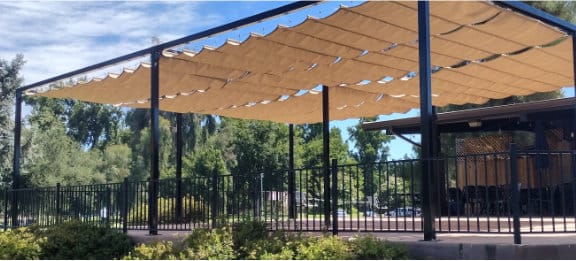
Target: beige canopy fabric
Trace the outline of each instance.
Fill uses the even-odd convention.
[[[403,112],[419,106],[417,2],[376,2],[365,3],[353,8],[342,8],[325,19],[310,18],[295,27],[279,27],[267,36],[253,34],[244,42],[230,41],[218,48],[205,48],[198,53],[187,50],[165,50],[160,60],[160,109],[171,112],[213,114],[244,119],[256,119],[298,124],[322,122],[322,98],[320,84],[330,88],[330,118],[334,120]],[[573,85],[572,44],[566,34],[541,22],[486,2],[451,1],[430,3],[432,78],[432,103],[437,106],[452,104],[485,103],[488,99],[550,91]],[[142,64],[137,68],[123,73],[59,88],[36,94],[48,97],[76,99],[91,102],[138,108],[150,108],[150,65]]]

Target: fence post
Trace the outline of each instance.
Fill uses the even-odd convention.
[[[8,227],[8,189],[4,189],[4,194],[3,192],[4,200],[4,223],[3,227],[4,231],[6,231]]]
[[[516,144],[511,142],[510,147],[510,162],[511,180],[510,189],[511,193],[513,221],[514,244],[521,244],[520,216],[520,206],[519,197],[520,187],[518,181],[517,153]]]
[[[333,216],[332,227],[332,234],[334,235],[338,235],[338,202],[338,182],[337,178],[338,172],[338,163],[337,159],[332,159],[332,186],[331,190],[332,194],[332,212]]]
[[[264,188],[263,183],[264,173],[260,173],[259,178],[259,182],[260,186],[258,200],[259,204],[258,205],[258,219],[261,220],[266,220],[266,210],[264,206]],[[261,216],[264,215],[264,217]]]
[[[111,190],[109,185],[108,184],[106,188],[105,203],[106,212],[105,223],[105,227],[109,228],[110,226],[110,220],[112,217],[111,198]]]
[[[212,228],[216,227],[217,218],[218,204],[218,174],[216,166],[213,170],[212,177],[212,199],[211,206],[212,204],[211,212],[212,218],[211,216],[212,222]]]
[[[61,200],[60,196],[61,188],[61,184],[59,183],[57,183],[56,188],[56,223],[58,224],[60,223],[61,207]]]
[[[128,229],[127,230],[128,216],[128,208],[129,204],[128,200],[129,200],[128,186],[129,186],[128,182],[128,178],[124,178],[123,184],[122,195],[123,200],[122,213],[122,229],[124,234],[126,234]]]
[[[19,227],[18,212],[18,190],[14,188],[12,188],[11,199],[11,207],[10,205],[11,213],[11,217],[12,221],[11,222],[11,226],[12,228],[16,228]]]

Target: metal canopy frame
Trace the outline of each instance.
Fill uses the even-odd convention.
[[[157,191],[159,172],[158,162],[159,158],[159,129],[158,122],[159,110],[158,103],[159,75],[158,60],[162,50],[237,28],[315,4],[317,1],[299,1],[268,11],[198,33],[138,51],[103,62],[28,85],[17,89],[16,93],[15,126],[14,135],[13,188],[17,189],[19,185],[20,167],[20,153],[22,92],[37,87],[129,60],[150,54],[152,64],[151,77],[151,130],[153,147],[151,158],[151,184],[149,196],[150,204],[149,234],[153,235],[157,234],[157,196]],[[422,178],[426,185],[432,176],[432,158],[434,154],[434,132],[435,111],[432,106],[431,99],[431,85],[429,5],[429,1],[418,1],[418,22],[420,74],[420,99],[422,130],[422,158],[424,165]],[[498,4],[557,27],[573,36],[573,45],[576,49],[576,40],[574,36],[576,32],[576,26],[559,18],[517,1],[495,2]],[[324,158],[325,205],[327,214],[329,214],[330,185],[329,148],[329,133],[328,88],[324,87],[323,100]],[[424,221],[424,240],[430,241],[435,239],[434,218],[430,196],[433,191],[425,186],[423,207]],[[13,197],[13,210],[12,215],[13,225],[17,225],[17,198]],[[326,214],[325,224],[329,228],[330,216]],[[515,243],[519,245],[520,239],[515,237]],[[181,151],[181,146],[176,147]],[[576,62],[576,56],[572,61]],[[576,52],[572,51],[575,57]],[[574,69],[576,75],[576,65]]]

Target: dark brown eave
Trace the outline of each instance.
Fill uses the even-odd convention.
[[[551,100],[521,103],[515,104],[455,111],[442,113],[438,113],[436,122],[439,128],[441,133],[452,132],[467,132],[483,130],[485,131],[491,128],[508,129],[523,129],[530,128],[530,120],[542,119],[546,120],[569,119],[569,115],[573,115],[573,111],[576,103],[576,98],[564,98]],[[362,127],[365,131],[385,130],[389,133],[405,134],[420,133],[420,117],[412,117],[410,118],[398,119],[394,120],[364,123]],[[481,121],[484,127],[470,127],[468,123],[472,121]]]

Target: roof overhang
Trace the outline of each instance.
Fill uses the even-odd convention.
[[[534,127],[532,121],[539,120],[556,120],[571,121],[574,117],[574,111],[576,98],[564,98],[551,100],[522,103],[490,107],[440,113],[437,114],[436,123],[441,133],[471,132],[482,131],[513,130],[528,130]],[[371,131],[385,130],[386,133],[409,134],[420,133],[420,117],[411,117],[402,119],[374,122],[367,122],[362,125],[364,130]]]
[[[343,7],[324,19],[310,18],[295,27],[280,27],[266,36],[254,34],[243,42],[231,40],[219,47],[207,47],[198,52],[182,49],[165,49],[160,59],[160,110],[173,112],[212,114],[245,119],[256,119],[298,124],[322,122],[321,84],[330,88],[330,118],[335,120],[404,112],[419,106],[417,2],[386,2],[374,1],[351,8]],[[573,84],[573,66],[572,43],[569,35],[560,29],[489,2],[450,1],[430,3],[432,78],[432,102],[435,107],[453,104],[482,104],[488,100],[556,90]],[[64,86],[28,90],[27,93],[56,98],[66,98],[136,108],[150,108],[150,66],[142,62],[137,68],[127,69],[121,73]]]

